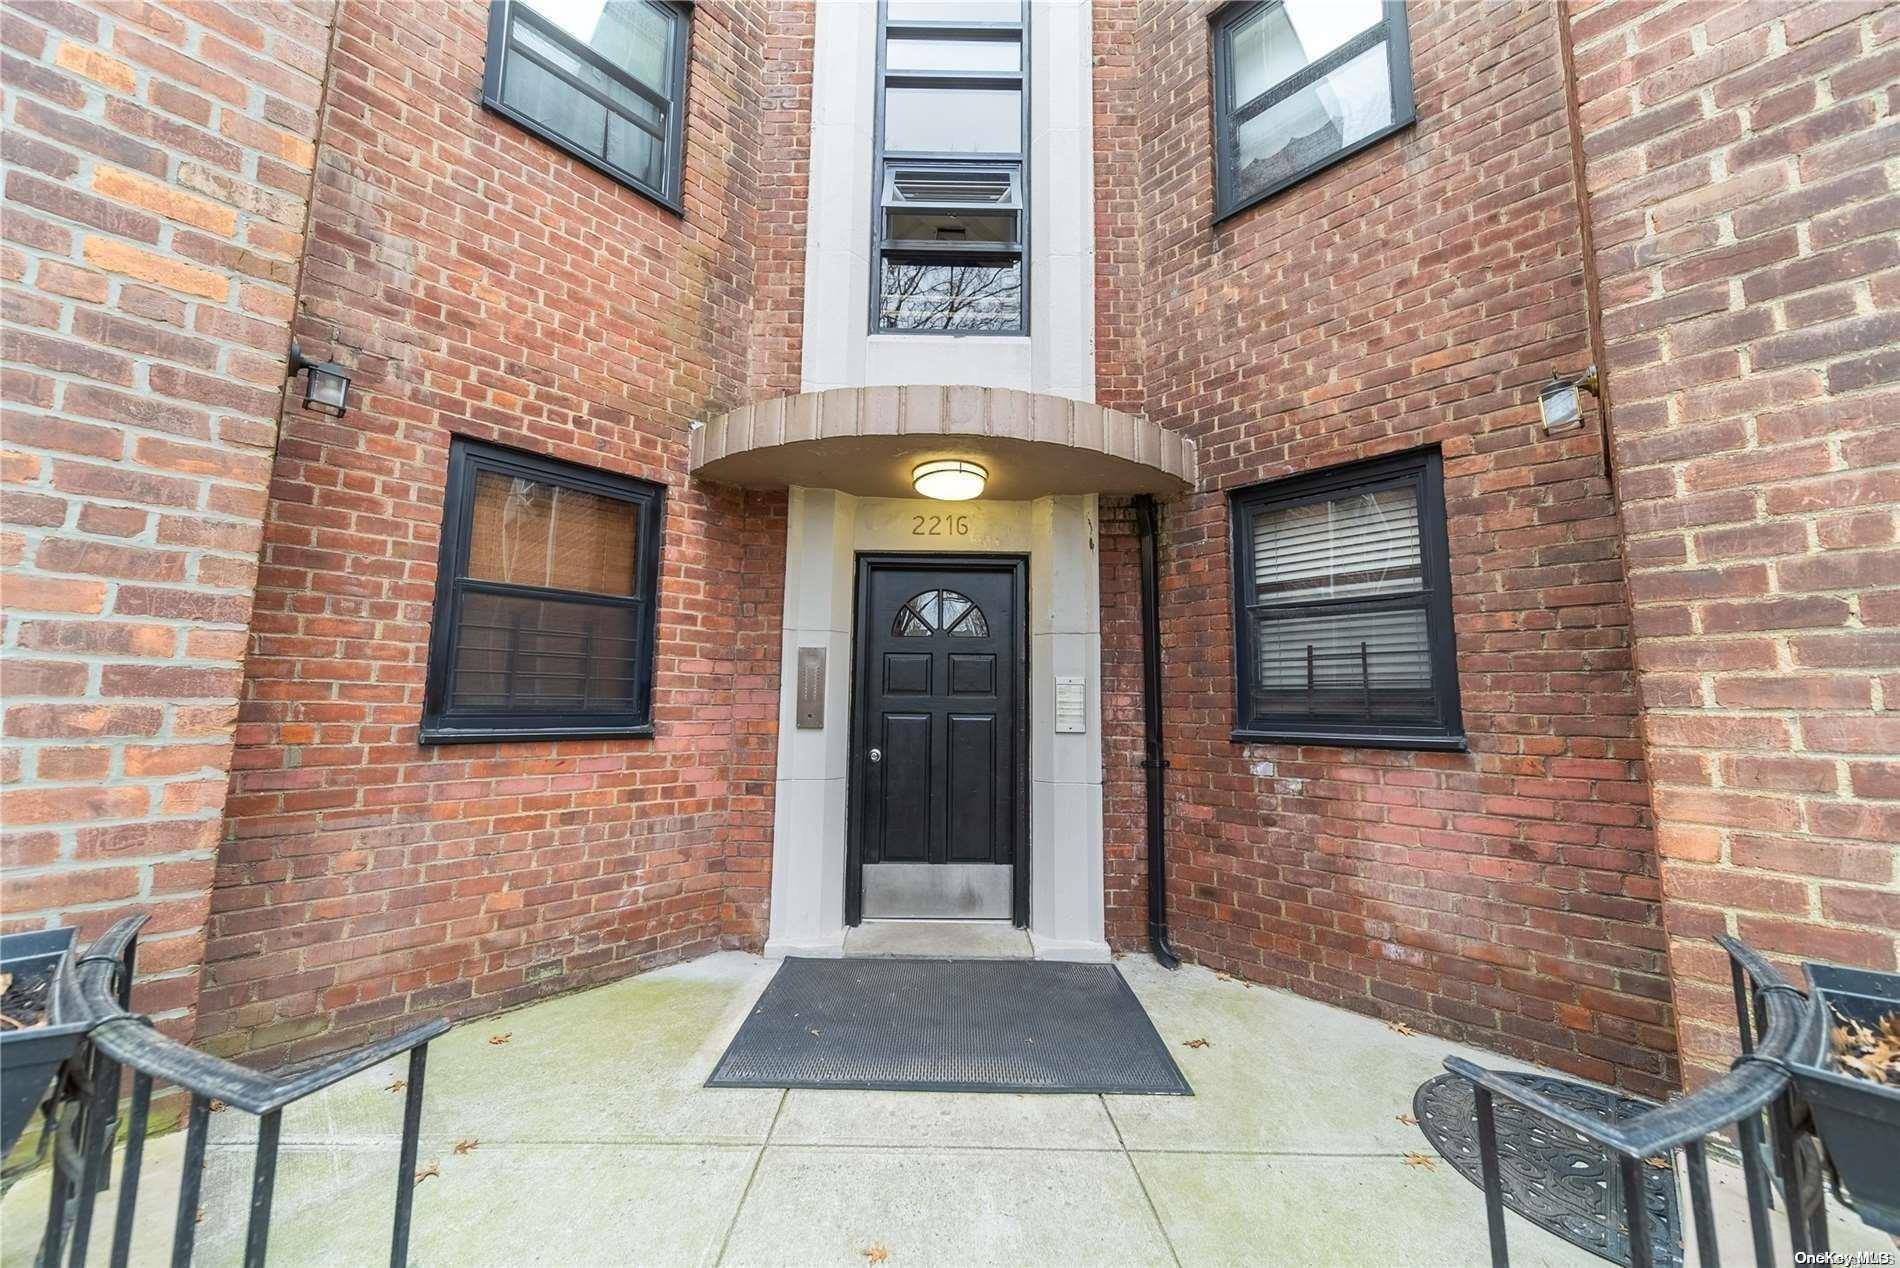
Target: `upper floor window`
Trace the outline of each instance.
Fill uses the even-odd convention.
[[[654,0],[491,0],[489,41],[483,93],[484,104],[553,145],[676,211],[681,208],[684,90],[690,9],[685,5]]]
[[[873,329],[882,332],[1021,334],[1025,332],[1026,162],[1028,111],[1023,10],[1020,0],[880,0],[878,150],[873,217],[876,242]]]
[[[1452,622],[1441,459],[1428,449],[1242,490],[1232,498],[1237,694],[1235,739],[1424,748],[1463,747]]]
[[[658,583],[662,486],[456,438],[452,443],[422,733],[424,742],[649,734]]]
[[[1213,15],[1217,218],[1231,215],[1409,125],[1415,119],[1406,17],[1401,0],[1234,0]]]

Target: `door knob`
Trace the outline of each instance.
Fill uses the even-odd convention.
[[[874,747],[868,750],[868,758],[871,763],[876,764],[881,762],[882,756],[881,749]]]

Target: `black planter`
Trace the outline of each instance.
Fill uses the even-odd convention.
[[[1847,1075],[1834,1068],[1832,1034],[1838,1015],[1874,1029],[1885,1014],[1900,1012],[1900,975],[1809,963],[1805,967],[1813,984],[1809,1030],[1791,1065],[1798,1089],[1811,1107],[1817,1131],[1864,1222],[1892,1235],[1900,1232],[1900,1113],[1900,1089]]]
[[[71,1054],[86,1030],[84,1020],[62,1017],[61,992],[55,988],[47,991],[45,1023],[31,1029],[0,1031],[0,1157],[10,1152],[40,1105],[56,1071]],[[67,972],[76,931],[69,927],[0,936],[0,972],[12,973],[16,983],[30,982],[45,975],[50,981]]]

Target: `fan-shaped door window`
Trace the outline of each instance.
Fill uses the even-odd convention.
[[[983,611],[968,597],[954,590],[930,589],[915,595],[900,608],[894,622],[893,633],[899,637],[926,637],[942,632],[953,637],[989,638],[989,629]]]

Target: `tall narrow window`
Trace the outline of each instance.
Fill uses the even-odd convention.
[[[1463,738],[1456,677],[1440,458],[1436,451],[1421,451],[1240,491],[1232,500],[1237,690],[1237,739],[1428,748],[1462,748]]]
[[[491,0],[489,42],[483,93],[484,104],[551,144],[677,211],[680,207],[687,42],[690,7],[659,0]]]
[[[452,444],[422,737],[425,742],[649,733],[662,490],[658,485],[581,468],[457,438]]]
[[[873,329],[882,332],[1025,334],[1026,146],[1028,131],[1025,30],[1021,0],[880,0],[878,154],[874,216],[877,266],[873,299]]]
[[[1215,81],[1217,216],[1231,215],[1399,130],[1415,119],[1405,9],[1400,0],[1237,0],[1217,10],[1212,18]]]

